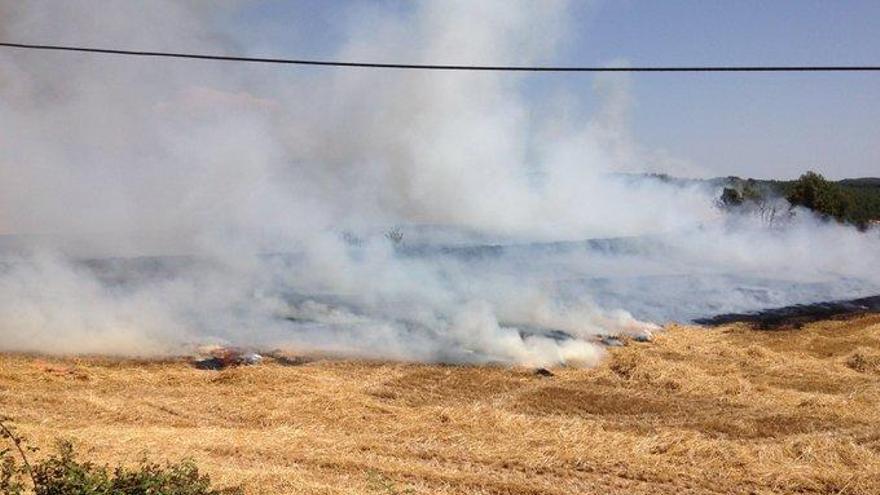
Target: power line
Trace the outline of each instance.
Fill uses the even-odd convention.
[[[0,42],[0,47],[24,49],[90,53],[148,57],[190,59],[236,62],[341,67],[455,71],[534,72],[853,72],[880,71],[880,65],[846,66],[667,66],[645,67],[601,67],[579,66],[510,66],[476,65],[413,64],[358,62],[231,56],[168,52],[124,50],[74,46],[46,45]]]

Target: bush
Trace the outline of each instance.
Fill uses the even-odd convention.
[[[209,476],[200,473],[192,460],[178,463],[156,464],[144,459],[134,468],[117,467],[111,470],[108,466],[80,460],[75,451],[73,444],[67,441],[59,441],[55,453],[33,465],[28,462],[22,440],[9,426],[0,419],[0,432],[14,446],[0,451],[0,495],[227,495],[239,495],[243,492],[238,488],[212,489]]]
[[[392,242],[394,245],[398,245],[403,241],[404,235],[401,229],[395,226],[385,233],[385,238]]]

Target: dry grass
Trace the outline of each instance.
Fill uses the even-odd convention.
[[[583,493],[880,493],[880,315],[813,324],[796,331],[758,332],[738,325],[714,330],[674,327],[653,342],[614,349],[601,367],[592,370],[562,369],[553,377],[539,377],[529,370],[357,362],[319,361],[294,366],[275,363],[216,372],[195,370],[183,362],[122,362],[98,359],[54,359],[19,356],[0,356],[0,411],[14,417],[20,430],[42,446],[59,436],[72,438],[93,458],[112,463],[137,461],[142,451],[173,460],[191,456],[221,484],[242,484],[248,493],[468,493],[560,494]]]

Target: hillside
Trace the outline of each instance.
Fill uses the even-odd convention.
[[[845,206],[840,219],[864,228],[870,223],[880,221],[880,178],[872,177],[850,178],[835,181],[827,181],[833,188],[837,189]],[[765,198],[785,198],[790,196],[799,180],[779,180],[744,178],[734,176],[703,179],[680,178],[662,174],[619,174],[619,176],[630,180],[647,178],[677,185],[684,187],[693,185],[706,186],[717,189],[731,188],[742,193],[746,190]]]
[[[406,493],[458,494],[621,493],[633,494],[802,493],[872,494],[880,492],[880,412],[880,315],[808,324],[800,330],[757,331],[740,324],[709,330],[692,327],[671,327],[654,341],[610,349],[610,356],[596,369],[554,369],[555,376],[542,376],[528,369],[317,360],[281,360],[218,372],[197,370],[185,361],[141,362],[100,359],[53,359],[10,355],[0,356],[0,404],[34,443],[47,447],[57,436],[73,438],[85,452],[102,462],[135,462],[144,450],[173,460],[191,456],[220,484],[242,484],[248,493],[383,494]]]

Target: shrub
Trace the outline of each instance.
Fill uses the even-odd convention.
[[[394,245],[398,245],[403,241],[404,235],[401,229],[395,226],[385,233],[385,238],[392,242]]]
[[[111,470],[108,466],[80,460],[72,443],[68,441],[59,441],[54,453],[33,465],[28,461],[22,439],[0,417],[0,433],[14,446],[0,451],[0,495],[239,495],[243,492],[238,488],[212,489],[209,476],[202,474],[191,460],[175,463],[157,464],[144,459],[134,468],[116,467]],[[21,462],[17,462],[16,453]]]

